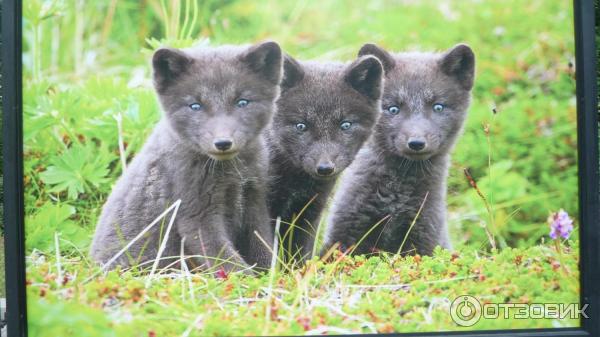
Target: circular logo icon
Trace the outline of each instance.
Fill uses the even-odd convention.
[[[456,298],[452,303],[450,309],[450,314],[453,321],[457,324],[461,326],[468,327],[473,325],[477,323],[481,317],[482,311],[481,305],[479,301],[472,296],[468,295],[463,295]]]

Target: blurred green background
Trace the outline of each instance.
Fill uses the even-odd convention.
[[[180,47],[202,44],[251,43],[266,39],[277,40],[287,52],[300,59],[329,59],[352,60],[363,43],[374,42],[393,51],[414,50],[444,50],[460,42],[468,43],[477,55],[477,76],[469,118],[464,133],[455,150],[449,176],[448,207],[452,236],[456,246],[468,245],[485,251],[492,245],[485,230],[492,234],[498,247],[535,245],[550,232],[546,220],[550,212],[563,208],[573,217],[577,216],[576,110],[575,101],[573,12],[571,2],[562,0],[506,1],[463,0],[459,1],[382,0],[376,1],[175,1],[146,0],[140,1],[48,1],[33,0],[24,2],[24,123],[27,250],[54,251],[54,232],[60,232],[64,252],[78,250],[86,252],[101,208],[122,168],[118,143],[119,133],[123,139],[127,161],[133,157],[161,115],[151,86],[149,60],[152,50],[161,45]],[[468,168],[491,206],[491,213],[467,182],[463,168]]]

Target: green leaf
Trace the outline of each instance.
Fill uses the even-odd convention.
[[[54,235],[58,232],[61,237],[71,242],[78,248],[83,249],[89,242],[89,237],[86,231],[76,223],[69,219],[77,212],[73,206],[65,204],[54,204],[51,202],[47,202],[33,215],[27,216],[25,224],[27,236],[26,241],[26,246],[28,251],[35,249],[48,253],[53,253],[55,248]],[[61,245],[61,251],[70,251],[73,247],[65,245]]]
[[[49,166],[46,171],[40,173],[41,179],[47,184],[53,186],[48,190],[51,192],[57,192],[68,191],[68,199],[76,199],[82,193],[91,191],[93,187],[97,188],[108,182],[107,176],[109,172],[108,168],[109,160],[107,156],[100,155],[96,154],[102,150],[90,144],[82,145],[76,144],[70,148],[59,156],[52,158]]]

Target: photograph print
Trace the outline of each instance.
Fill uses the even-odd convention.
[[[28,336],[289,336],[323,334],[345,335],[512,329],[579,328],[587,314],[581,295],[578,141],[574,7],[570,1],[414,0],[345,1],[205,0],[31,0],[22,3],[23,169],[27,323]]]

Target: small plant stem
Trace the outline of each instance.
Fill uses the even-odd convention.
[[[171,2],[172,6],[172,14],[171,18],[172,20],[171,25],[172,23],[171,31],[172,35],[170,39],[175,40],[177,39],[179,32],[180,28],[181,6],[181,0],[174,0]]]
[[[185,236],[181,241],[180,252],[180,256],[181,272],[183,276],[187,282],[188,289],[192,304],[196,304],[195,297],[194,289],[191,274],[187,265],[186,261],[184,243],[185,245]],[[185,286],[182,282],[182,300],[185,300]]]
[[[161,0],[160,2],[163,15],[163,21],[165,29],[165,35],[167,38],[167,40],[170,36],[170,26],[169,22],[170,22],[169,18],[169,14],[168,14],[165,2],[165,0]]]
[[[561,266],[561,268],[565,273],[566,275],[570,275],[570,273],[566,268],[565,263],[564,265],[563,260],[562,249],[560,243],[560,239],[557,237],[558,238],[554,239],[555,248],[556,250],[558,255],[558,259]]]
[[[184,268],[185,262],[184,246],[185,238],[184,236],[181,241],[180,250],[180,272],[182,276],[181,281],[181,300],[185,302],[186,296],[186,287],[184,279],[187,276]]]
[[[478,195],[482,200],[490,218],[490,222],[493,219],[491,207],[486,198],[481,191],[478,186],[476,182],[467,168],[465,167],[463,171],[473,189],[475,190]],[[484,223],[484,227],[488,235],[492,249],[496,249],[496,245],[494,236],[490,232],[488,228],[487,224]]]
[[[53,26],[51,33],[51,46],[50,51],[51,49],[50,60],[50,69],[55,72],[59,70],[59,58],[61,38],[60,33],[60,25],[57,24]]]
[[[315,256],[317,255],[317,247],[320,242],[319,243],[319,239],[321,236],[321,231],[323,230],[325,222],[325,220],[321,220],[318,224],[317,229],[315,232],[315,238],[313,242],[313,246],[311,251],[311,255],[310,257],[311,259]]]
[[[106,45],[106,43],[110,34],[111,29],[114,17],[114,15],[116,11],[117,0],[111,0],[110,4],[109,5],[107,14],[103,24],[101,36],[102,45]]]
[[[125,246],[126,244],[126,240],[121,228],[118,224],[114,224],[115,232],[119,241],[120,246]],[[135,260],[129,251],[128,250],[124,252],[131,266],[136,265]]]
[[[129,248],[142,237],[164,217],[172,210],[174,210],[174,213],[171,219],[173,220],[181,203],[181,199],[178,199],[175,203],[168,208],[156,218],[132,239],[118,252],[110,259],[107,261],[99,271],[93,274],[82,282],[85,283],[94,278],[100,273],[106,271],[110,266],[113,263],[123,254],[128,251]],[[154,263],[157,264],[159,258],[158,256]],[[166,243],[166,237],[165,240]]]
[[[71,129],[67,123],[61,117],[60,123],[68,137],[71,139],[71,143],[75,143],[82,144],[82,143],[76,135],[76,134],[71,131]],[[64,147],[67,148],[68,148],[67,144],[62,143],[66,146]],[[62,138],[61,141],[62,142]]]
[[[274,252],[273,248],[271,248],[267,242],[257,233],[259,232],[254,231],[254,235],[256,235],[263,245],[272,253]],[[294,272],[276,255],[274,256],[277,256],[277,260],[286,270],[287,272],[291,273],[290,274]]]
[[[40,45],[39,47],[40,42],[41,22],[37,21],[39,22],[34,23],[33,28],[33,42],[31,47],[33,60],[33,77],[35,81],[39,81],[41,78],[41,64]]]
[[[74,60],[75,74],[80,76],[82,72],[83,58],[83,42],[84,26],[83,15],[75,15],[75,22],[74,41],[73,46]],[[76,13],[84,13],[84,4],[83,0],[76,0]]]
[[[168,225],[166,231],[165,235],[162,241],[158,250],[156,258],[153,265],[150,273],[148,276],[145,286],[147,288],[149,287],[153,279],[156,270],[160,261],[160,259],[166,247],[172,227],[176,218],[179,208],[181,204],[180,198],[174,205],[175,206]]]
[[[196,25],[199,13],[198,3],[199,2],[194,0],[192,3],[193,3],[193,8],[192,21],[190,25],[189,26],[189,30],[186,34],[186,37],[191,37],[193,30]]]
[[[491,143],[490,124],[487,124],[486,139],[488,147],[488,174],[489,186],[491,187],[492,177],[492,171],[491,167],[492,157],[492,147]],[[489,207],[489,215],[491,227],[495,229],[495,224],[493,204],[493,190],[494,189],[490,188],[488,192],[490,202]]]
[[[271,305],[273,293],[273,286],[276,273],[277,258],[278,250],[278,236],[274,234],[272,255],[270,269],[269,282],[267,290],[267,303],[265,311],[265,324],[263,332],[263,335],[267,335],[270,319],[271,309]],[[277,217],[275,229],[275,233],[278,233],[281,221],[281,217]]]
[[[292,253],[293,245],[292,247],[294,231],[296,227],[296,223],[306,210],[314,201],[318,196],[317,194],[311,198],[300,211],[297,215],[294,216],[291,223],[290,223],[288,228],[281,239],[282,239],[282,245],[286,240],[288,241],[287,260],[293,260],[294,254]],[[276,235],[279,233],[277,230]],[[297,228],[301,229],[300,227]]]
[[[60,287],[62,286],[63,274],[62,276],[61,258],[61,254],[59,244],[58,232],[55,232],[54,238],[55,244],[56,265],[57,269],[57,276],[58,274],[56,281],[57,286]]]
[[[190,0],[185,0],[184,12],[184,20],[180,30],[178,38],[183,40],[188,38],[186,31],[188,28],[190,12]]]
[[[199,322],[202,320],[203,316],[204,315],[198,315],[195,319],[188,327],[181,336],[182,337],[188,337]]]
[[[368,230],[354,246],[350,251],[349,254],[351,255],[360,245],[372,231],[376,229],[379,225],[386,221],[390,219],[391,215],[387,215],[379,221]]]
[[[421,213],[423,209],[429,194],[429,191],[427,191],[419,208],[409,228],[406,233],[402,242],[397,252],[397,254],[401,254],[405,243],[410,233]]]

